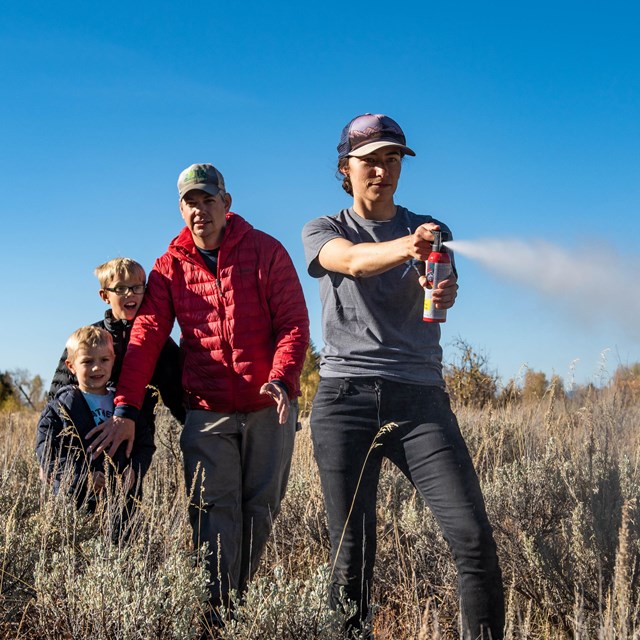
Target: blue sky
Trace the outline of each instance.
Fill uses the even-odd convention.
[[[28,1],[6,5],[0,25],[0,169],[2,229],[0,236],[0,371],[24,368],[49,380],[68,334],[81,325],[98,320],[104,312],[93,267],[117,255],[131,256],[149,269],[181,227],[175,183],[180,170],[194,162],[213,162],[223,173],[234,200],[232,209],[285,244],[298,268],[308,302],[315,344],[321,346],[317,284],[305,274],[299,231],[309,218],[336,212],[350,203],[335,178],[336,146],[343,124],[363,112],[388,113],[401,124],[417,156],[406,160],[396,202],[446,221],[460,240],[504,239],[551,242],[576,262],[590,255],[615,282],[620,272],[632,273],[640,254],[640,11],[632,2],[353,3],[169,2],[39,3]],[[506,379],[520,374],[525,366],[582,383],[601,379],[601,354],[606,351],[605,372],[640,360],[640,337],[623,302],[640,297],[631,277],[623,289],[598,282],[584,290],[585,305],[567,304],[563,278],[547,293],[489,271],[480,262],[458,255],[461,294],[442,331],[446,359],[456,356],[450,344],[459,337],[487,355],[490,367]]]

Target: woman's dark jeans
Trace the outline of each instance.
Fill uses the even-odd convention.
[[[319,469],[327,513],[335,569],[330,600],[333,607],[339,607],[339,587],[344,587],[346,595],[358,605],[358,612],[349,625],[357,627],[367,617],[376,547],[376,495],[383,456],[387,457],[406,475],[423,497],[435,516],[452,551],[457,566],[464,639],[503,638],[504,602],[501,574],[492,533],[477,476],[445,391],[437,387],[414,385],[375,378],[322,378],[313,405],[311,425],[315,456]],[[382,427],[392,422],[398,425],[383,433],[378,433]]]

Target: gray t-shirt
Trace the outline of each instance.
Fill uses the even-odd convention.
[[[413,260],[373,277],[354,277],[325,270],[317,260],[321,248],[330,240],[341,236],[354,243],[367,242],[385,242],[414,232],[417,227],[430,221],[439,224],[450,240],[451,234],[447,226],[427,215],[418,215],[398,206],[396,215],[389,221],[373,221],[362,218],[351,209],[345,209],[334,216],[325,216],[312,220],[305,225],[302,234],[308,273],[319,280],[322,305],[322,323],[325,346],[321,354],[320,372],[323,377],[351,377],[374,376],[416,384],[444,386],[442,375],[442,354],[439,323],[423,322],[424,291],[418,281],[419,274],[424,274],[424,263]]]

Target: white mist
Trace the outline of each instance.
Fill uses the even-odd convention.
[[[477,261],[497,276],[519,283],[542,294],[547,304],[551,304],[570,312],[573,319],[585,324],[602,323],[614,323],[621,327],[630,338],[640,341],[640,265],[638,260],[620,257],[610,248],[603,248],[599,239],[594,240],[593,250],[569,250],[553,244],[537,240],[526,241],[511,239],[483,239],[474,241],[454,240],[443,243],[454,252]]]

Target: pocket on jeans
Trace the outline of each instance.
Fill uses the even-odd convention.
[[[338,401],[344,396],[346,383],[342,378],[323,378],[320,382],[316,395],[313,402],[314,407],[324,406],[332,404]]]

